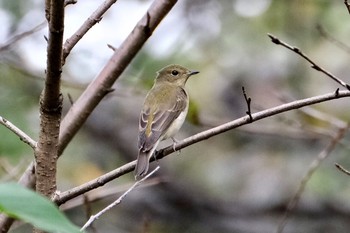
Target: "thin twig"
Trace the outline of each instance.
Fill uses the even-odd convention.
[[[350,85],[345,82],[326,70],[318,65],[313,61],[305,54],[298,48],[290,45],[283,41],[282,41],[273,35],[272,34],[268,34],[268,35],[271,39],[272,42],[278,45],[281,45],[286,48],[296,53],[302,57],[310,63],[312,68],[323,73],[338,83],[342,86],[349,90],[350,90]]]
[[[158,171],[160,167],[158,166],[146,176],[140,180],[135,182],[130,188],[126,191],[115,201],[99,212],[95,215],[92,215],[90,218],[81,229],[82,232],[84,230],[102,215],[106,212],[122,202],[123,199],[133,190],[143,182],[151,176],[157,171]]]
[[[0,124],[4,125],[4,126],[17,135],[20,139],[22,141],[27,144],[33,149],[35,150],[36,148],[37,142],[35,141],[25,133],[17,127],[11,123],[11,122],[0,116]]]
[[[246,112],[247,116],[248,115],[251,122],[253,121],[253,119],[251,115],[251,98],[247,96],[244,86],[242,86],[242,89],[245,100],[247,104],[247,108],[248,110]]]
[[[348,0],[344,0],[344,3],[347,9],[349,14],[350,14],[350,3],[349,5]]]
[[[350,176],[350,171],[349,171],[340,165],[341,164],[335,163],[335,166],[341,171],[346,174]]]
[[[74,103],[73,97],[72,97],[70,93],[67,94],[68,98],[68,99],[71,105],[75,104]]]
[[[112,45],[108,44],[107,43],[107,47],[111,49],[111,50],[115,52],[117,49],[117,48]]]
[[[4,51],[9,49],[10,48],[17,42],[25,38],[42,29],[47,25],[46,21],[45,21],[28,30],[18,34],[14,36],[5,43],[4,44],[0,46],[0,53]]]
[[[345,135],[348,130],[350,126],[349,123],[347,126],[339,130],[337,135],[334,137],[326,148],[318,154],[317,158],[312,161],[306,174],[301,181],[299,186],[295,194],[291,199],[288,204],[287,208],[279,224],[277,229],[277,233],[282,233],[290,215],[291,215],[293,211],[299,202],[299,201],[308,181],[309,181],[314,173],[319,167],[322,162],[323,161],[328,157],[335,148],[336,146]]]
[[[171,145],[156,152],[156,156],[151,157],[151,161],[154,161],[154,157],[158,160],[174,152],[174,148],[176,151],[187,147],[191,145],[236,128],[251,123],[249,116],[245,116],[240,118],[199,133],[185,139],[177,143],[175,146]],[[60,205],[71,199],[96,188],[102,186],[111,181],[121,176],[134,170],[136,161],[131,162],[126,164],[97,178],[86,183],[61,193],[59,197],[55,201],[56,204]],[[350,91],[341,91],[336,95],[335,93],[331,93],[323,95],[295,101],[252,114],[253,122],[295,109],[314,104],[323,102],[334,99],[345,97],[350,97]]]
[[[63,46],[63,62],[65,62],[65,60],[73,48],[88,31],[97,23],[102,19],[102,17],[106,12],[117,0],[105,0],[90,16],[81,26],[71,37],[66,40]]]

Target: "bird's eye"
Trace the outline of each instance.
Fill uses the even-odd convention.
[[[171,74],[174,76],[176,76],[180,73],[176,70],[172,70]]]

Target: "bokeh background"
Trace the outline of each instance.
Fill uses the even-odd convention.
[[[350,79],[348,39],[350,35],[350,16],[342,1],[312,0],[181,0],[172,10],[114,86],[115,90],[104,99],[65,151],[59,162],[58,173],[58,188],[63,191],[90,180],[135,159],[137,155],[138,116],[147,90],[152,86],[156,71],[169,64],[176,63],[201,72],[188,81],[187,89],[191,97],[191,106],[188,119],[176,138],[180,140],[194,134],[245,115],[247,108],[242,92],[242,85],[252,99],[252,112],[260,111],[289,101],[332,92],[339,87],[335,82],[311,68],[307,62],[294,53],[272,43],[266,33],[270,33],[301,49],[318,64],[349,83]],[[340,99],[265,119],[220,135],[188,147],[153,164],[161,167],[157,174],[127,196],[121,204],[96,221],[90,232],[204,232],[264,233],[276,231],[290,198],[295,194],[312,161],[325,149],[339,129],[347,125],[350,111],[348,99]],[[44,22],[44,2],[37,0],[0,0],[0,114],[36,139],[39,131],[39,96],[42,89],[46,62],[46,26],[11,44],[11,38]],[[289,218],[284,232],[350,232],[350,178],[335,168],[334,163],[350,168],[349,149],[349,136],[345,136],[309,180],[296,209]],[[118,47],[146,11],[152,0],[119,0],[73,49],[64,67],[62,86],[65,112],[100,71],[113,52],[106,44]],[[95,213],[115,199],[134,182],[133,174],[128,174],[88,194],[84,200],[77,198],[61,207],[77,225],[83,225],[89,214]],[[0,182],[18,179],[33,157],[32,151],[6,128],[0,126]],[[95,0],[78,0],[77,4],[66,7],[65,38],[70,37],[102,2]],[[21,225],[12,232],[31,232],[30,227]],[[159,147],[170,145],[170,140],[163,143]]]

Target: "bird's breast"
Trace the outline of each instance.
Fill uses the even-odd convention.
[[[182,126],[186,118],[186,117],[188,110],[188,105],[187,105],[184,111],[180,113],[178,117],[173,122],[168,129],[164,135],[163,140],[167,139],[174,136],[179,130]]]

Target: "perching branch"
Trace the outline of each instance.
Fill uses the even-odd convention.
[[[11,123],[11,122],[0,116],[0,124],[4,125],[7,128],[17,135],[20,139],[22,141],[27,144],[33,149],[35,149],[37,144],[36,142],[20,129]]]
[[[194,135],[179,142],[174,146],[172,145],[158,151],[155,157],[158,160],[174,152],[174,148],[177,151],[204,140],[241,126],[285,112],[302,107],[340,98],[350,97],[350,91],[340,91],[336,93],[330,93],[305,99],[295,101],[265,110],[252,114],[251,113],[252,121],[251,121],[249,116],[245,116]],[[56,204],[60,205],[75,197],[94,189],[104,185],[109,182],[121,176],[134,170],[136,160],[126,164],[95,179],[67,191],[63,192],[54,200]],[[154,161],[154,156],[152,156],[151,161]]]
[[[318,65],[313,61],[305,54],[298,48],[290,45],[282,41],[276,37],[271,34],[268,34],[268,35],[271,39],[272,42],[278,45],[281,45],[286,48],[296,53],[302,57],[310,63],[312,68],[323,73],[335,81],[342,86],[349,90],[350,90],[350,85],[345,82],[326,70],[320,66]]]
[[[348,130],[350,125],[348,124],[347,126],[339,130],[336,136],[332,139],[330,143],[324,150],[320,152],[316,159],[312,161],[306,175],[302,179],[298,188],[297,191],[288,204],[287,208],[279,224],[277,229],[277,233],[282,233],[285,226],[287,222],[288,218],[297,205],[303,192],[304,192],[307,183],[311,178],[311,177],[324,160],[328,157],[335,148],[336,146],[345,135]]]
[[[160,167],[158,165],[156,168],[143,178],[141,180],[137,181],[127,190],[116,200],[112,203],[99,212],[95,215],[92,215],[90,218],[84,225],[81,229],[81,231],[85,230],[88,227],[96,220],[102,215],[117,205],[121,203],[124,198],[133,190],[147,179],[151,176],[157,171],[158,171]]]
[[[64,64],[65,60],[73,48],[92,27],[101,20],[103,15],[117,0],[105,0],[98,9],[95,10],[92,14],[81,26],[71,37],[66,40],[63,46],[63,62]]]

